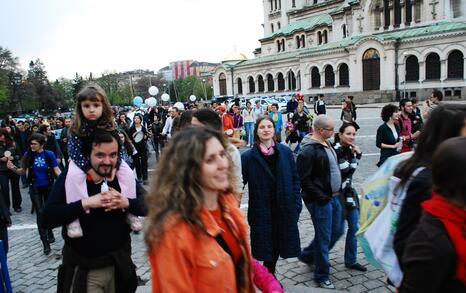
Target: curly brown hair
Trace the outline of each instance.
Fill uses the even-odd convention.
[[[148,209],[148,214],[146,218],[145,236],[145,240],[150,252],[160,242],[166,229],[165,225],[167,218],[174,216],[179,219],[188,223],[194,228],[205,230],[198,213],[204,204],[204,196],[202,191],[201,174],[201,169],[203,162],[206,149],[206,142],[212,138],[218,139],[226,149],[227,145],[222,134],[214,130],[203,127],[189,127],[179,131],[171,140],[169,144],[165,147],[159,162],[158,162],[153,177],[151,189],[147,196],[146,200]],[[233,192],[232,181],[232,165],[230,157],[229,172],[229,186],[225,193]]]
[[[112,109],[106,94],[104,90],[97,84],[88,85],[79,91],[76,97],[76,102],[75,113],[72,125],[70,131],[80,137],[88,135],[87,133],[84,133],[82,127],[84,122],[87,120],[84,116],[82,111],[81,104],[84,101],[98,101],[102,103],[102,115],[99,119],[97,123],[97,127],[109,131],[113,131],[116,127]]]

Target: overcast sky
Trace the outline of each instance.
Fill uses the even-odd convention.
[[[237,51],[245,53],[252,59],[252,51],[261,44],[257,40],[263,36],[263,16],[262,1],[257,0],[69,0],[0,0],[0,46],[10,49],[15,56],[19,57],[22,68],[27,69],[30,60],[41,59],[51,80],[60,77],[72,78],[76,72],[86,77],[90,72],[98,76],[105,71],[123,71],[137,69],[157,70],[173,61],[190,59],[200,61],[219,62],[236,47]]]

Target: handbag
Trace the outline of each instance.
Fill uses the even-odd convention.
[[[394,250],[394,236],[396,232],[400,212],[409,186],[413,178],[422,171],[425,167],[419,167],[414,171],[405,185],[401,188],[397,187],[401,179],[391,175],[389,186],[389,194],[388,203],[377,217],[367,229],[360,237],[361,242],[361,246],[369,262],[376,267],[383,269],[389,279],[396,287],[400,287],[403,276],[397,257]]]

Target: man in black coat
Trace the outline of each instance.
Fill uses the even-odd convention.
[[[335,289],[329,278],[329,252],[339,238],[343,233],[343,229],[342,206],[339,198],[341,187],[341,176],[336,153],[328,139],[332,137],[335,125],[333,120],[330,116],[324,115],[318,115],[314,121],[314,132],[312,136],[306,135],[302,142],[302,148],[297,158],[297,170],[300,178],[303,198],[307,208],[310,212],[315,232],[315,237],[308,247],[304,248],[299,259],[304,262],[309,264],[315,262],[314,280],[323,288],[330,289]]]
[[[136,270],[131,258],[131,248],[130,227],[125,220],[128,212],[136,216],[141,216],[145,214],[142,197],[143,189],[141,185],[136,183],[136,198],[130,199],[120,194],[120,187],[116,174],[116,168],[120,146],[119,137],[103,130],[96,130],[91,138],[92,146],[84,145],[84,155],[89,157],[92,172],[86,180],[86,184],[89,197],[70,203],[66,203],[66,192],[73,192],[65,189],[66,171],[62,173],[56,182],[47,202],[42,218],[44,227],[50,228],[63,226],[62,234],[65,241],[63,252],[63,264],[59,267],[57,292],[70,292],[71,286],[74,292],[93,292],[97,288],[106,292],[119,292],[130,293],[135,292],[137,285]],[[78,218],[85,236],[76,238],[69,238],[65,226]],[[101,187],[108,184],[107,191]]]

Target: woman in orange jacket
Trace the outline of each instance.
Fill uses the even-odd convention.
[[[194,127],[181,130],[170,142],[157,165],[152,188],[147,200],[149,210],[147,218],[145,238],[148,247],[152,273],[152,292],[255,292],[253,273],[256,269],[252,261],[248,244],[247,229],[243,214],[238,207],[237,199],[232,193],[230,160],[225,150],[226,144],[222,134],[209,129]],[[271,286],[264,292],[281,291],[283,290],[270,290]]]

